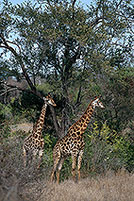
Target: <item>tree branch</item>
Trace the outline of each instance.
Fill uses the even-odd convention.
[[[103,19],[104,21],[104,16],[103,16],[96,18],[93,22],[89,23],[91,24],[89,25],[93,27],[102,22]]]
[[[42,97],[41,93],[37,91],[35,86],[33,84],[29,77],[29,76],[26,71],[24,64],[21,57],[21,54],[20,55],[14,50],[14,48],[8,45],[8,42],[15,45],[15,43],[10,41],[6,41],[3,35],[1,34],[0,33],[1,40],[2,38],[2,42],[1,45],[2,43],[5,44],[0,46],[0,47],[5,48],[11,51],[15,57],[17,61],[18,61],[21,66],[21,68],[23,72],[23,74],[27,82],[31,89],[31,91],[30,92],[39,97],[42,99]],[[56,131],[57,136],[60,136],[60,127],[59,127],[55,112],[54,108],[50,107],[50,108],[52,115],[54,124]],[[29,90],[23,89],[22,88],[10,85],[10,87],[15,88],[22,91],[28,91],[29,93]],[[19,47],[19,49],[19,53],[21,53],[21,50]],[[18,47],[20,46],[17,45],[16,43],[17,47]]]
[[[119,0],[121,1],[117,4],[117,9],[119,7],[123,0]]]
[[[15,43],[7,40],[7,42],[17,46],[19,50],[20,55],[21,53],[21,49],[18,44]]]
[[[37,93],[36,91],[36,87],[35,87],[30,79],[28,74],[27,73],[21,57],[21,54],[19,56],[18,54],[14,48],[8,45],[8,40],[7,42],[2,34],[0,34],[0,36],[3,42],[1,42],[5,45],[3,46],[2,47],[7,49],[12,52],[16,59],[19,63],[21,66],[24,76],[26,79],[31,89],[34,93]],[[10,43],[15,44],[15,43],[10,41]],[[18,47],[20,46],[17,45],[16,43],[17,47]],[[21,53],[21,52],[20,48],[19,48],[20,52]],[[39,96],[40,96],[39,92],[38,95]]]
[[[57,119],[54,108],[50,105],[50,109],[53,119],[54,126],[56,131],[56,135],[60,138],[60,137],[62,133],[61,134],[61,129],[59,124],[57,120]]]
[[[72,7],[73,13],[72,18],[74,21],[74,15],[75,11],[74,7],[77,0],[72,0]]]
[[[75,4],[77,0],[72,0],[72,6],[74,9]]]

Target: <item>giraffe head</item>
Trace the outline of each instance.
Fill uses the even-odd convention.
[[[96,97],[92,102],[92,104],[93,108],[97,107],[104,108],[103,104],[102,103],[99,99],[101,97]]]
[[[43,97],[44,101],[45,102],[49,105],[56,106],[56,105],[50,94],[47,95],[49,96]]]

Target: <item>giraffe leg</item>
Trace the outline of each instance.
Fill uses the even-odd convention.
[[[80,180],[80,170],[81,166],[82,158],[84,151],[82,150],[80,150],[78,158],[78,180]]]
[[[76,163],[77,155],[76,154],[72,154],[72,172],[73,180],[76,181],[75,174],[76,167]]]
[[[34,150],[33,153],[33,162],[35,163],[36,156],[38,152],[38,150]]]
[[[26,150],[23,145],[23,163],[25,168],[26,166],[26,159],[27,155]]]
[[[37,167],[38,170],[40,167],[41,162],[43,154],[43,150],[39,150],[39,163]]]
[[[60,162],[59,162],[56,174],[57,180],[57,184],[59,184],[60,174],[61,169],[65,158],[61,158]]]
[[[51,175],[51,180],[50,178],[51,182],[54,180],[54,175],[56,171],[58,164],[60,160],[60,153],[55,157],[56,156],[53,157],[54,163]]]

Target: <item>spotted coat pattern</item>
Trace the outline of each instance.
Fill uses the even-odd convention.
[[[72,125],[69,129],[67,133],[63,138],[58,140],[53,150],[53,159],[54,163],[53,168],[51,175],[51,181],[53,181],[55,172],[56,172],[57,179],[57,183],[59,183],[60,171],[61,170],[64,159],[70,155],[72,156],[72,175],[74,180],[75,180],[75,176],[76,162],[78,158],[78,179],[80,179],[80,171],[82,158],[85,142],[84,144],[83,134],[85,131],[93,113],[95,107],[99,107],[104,108],[103,104],[100,102],[99,98],[96,97],[93,101],[91,101],[87,108],[85,112],[77,122]]]
[[[33,158],[34,160],[37,154],[39,155],[39,161],[38,168],[40,167],[41,159],[43,154],[44,144],[44,140],[42,136],[42,131],[44,124],[45,117],[47,106],[48,105],[56,106],[55,102],[54,101],[49,94],[45,99],[44,97],[44,103],[41,112],[40,116],[36,124],[33,129],[32,133],[27,137],[25,139],[23,145],[23,154],[24,166],[26,166],[27,160],[27,156],[30,152],[33,156]]]

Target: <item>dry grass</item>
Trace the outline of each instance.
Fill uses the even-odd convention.
[[[1,192],[1,196],[3,196],[3,199],[0,199],[2,201],[134,201],[134,174],[130,174],[123,171],[122,171],[116,174],[108,173],[107,175],[103,176],[98,176],[95,178],[90,178],[82,179],[79,183],[75,183],[71,180],[67,180],[63,182],[59,185],[53,183],[53,184],[45,180],[46,181],[35,181],[18,187],[15,183],[5,195],[4,195],[2,191]]]
[[[33,127],[33,123],[19,123],[21,124],[10,125],[11,132],[16,132],[20,130],[25,132],[29,132],[32,131]]]
[[[22,200],[29,201],[134,201],[134,174],[129,174],[123,170],[115,174],[111,172],[109,172],[104,176],[97,175],[96,178],[90,178],[82,179],[79,183],[75,183],[71,180],[67,180],[63,182],[58,185],[55,183],[51,183],[45,180],[46,181],[38,181],[30,183],[22,187],[24,188],[20,190],[20,192]]]
[[[75,183],[71,180],[66,180],[58,185],[55,183],[51,183],[47,180],[49,180],[50,171],[50,167],[44,167],[37,171],[31,163],[31,167],[24,168],[22,161],[22,143],[23,141],[20,137],[22,134],[16,136],[12,136],[4,141],[0,145],[0,201],[134,201],[134,174],[126,172],[125,170],[121,170],[117,173],[110,171],[103,175],[98,175],[93,177],[89,177],[82,179],[79,183]]]
[[[53,184],[53,185],[49,183],[44,188],[42,192],[42,194],[38,200],[39,201],[91,201],[134,201],[134,174],[129,174],[123,171],[122,171],[116,174],[108,173],[107,175],[103,176],[98,176],[95,178],[89,178],[81,180],[78,184],[70,180],[64,182],[59,185]]]

